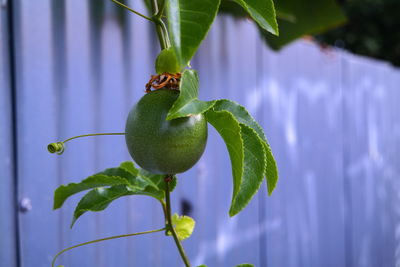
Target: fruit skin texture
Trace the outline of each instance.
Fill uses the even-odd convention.
[[[204,151],[207,139],[207,122],[203,115],[195,115],[183,118],[174,119],[169,121],[166,120],[167,114],[169,110],[179,95],[179,91],[166,89],[161,89],[151,92],[143,96],[140,100],[131,110],[127,119],[125,133],[126,143],[130,154],[136,163],[144,169],[152,173],[159,174],[174,174],[183,172],[191,168],[200,158]]]

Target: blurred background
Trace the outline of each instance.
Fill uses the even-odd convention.
[[[265,183],[244,211],[231,219],[228,214],[232,188],[229,156],[222,140],[211,126],[205,154],[195,168],[179,176],[178,186],[173,195],[173,211],[193,216],[197,223],[193,236],[183,243],[193,264],[230,267],[247,261],[258,267],[400,267],[400,70],[392,65],[400,65],[400,23],[397,15],[400,5],[399,0],[301,0],[276,1],[281,35],[279,39],[259,30],[232,1],[223,0],[219,16],[191,65],[199,71],[201,100],[229,98],[245,106],[264,128],[278,163],[281,178],[273,195],[268,197]],[[78,196],[69,200],[61,210],[52,211],[52,192],[61,184],[79,181],[91,174],[130,159],[123,137],[114,136],[79,139],[68,144],[66,152],[59,157],[45,151],[48,143],[87,133],[123,131],[126,117],[131,107],[144,93],[144,86],[154,72],[154,61],[159,49],[152,25],[105,0],[34,0],[0,0],[0,267],[48,267],[54,255],[63,248],[97,238],[163,227],[163,213],[153,199],[135,196],[114,201],[103,213],[86,213],[71,231],[69,226]],[[159,234],[109,241],[73,250],[60,257],[59,262],[67,267],[80,266],[112,267],[117,266],[182,266],[181,260],[172,239]],[[146,6],[142,1],[132,0],[124,3],[145,13]]]

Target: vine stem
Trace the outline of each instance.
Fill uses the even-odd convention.
[[[151,4],[153,12],[152,20],[155,24],[157,34],[160,44],[162,50],[170,47],[171,46],[167,29],[164,23],[161,18],[164,10],[165,0],[163,4],[163,5],[160,9],[157,0],[151,0]]]
[[[151,17],[145,15],[135,10],[116,0],[110,0],[113,2],[117,4],[139,16],[147,20],[151,21],[155,23],[156,30],[160,44],[162,50],[171,47],[168,31],[166,26],[162,19],[162,15],[164,11],[165,5],[165,1],[160,8],[157,0],[151,0],[151,4],[153,12],[153,16]]]
[[[171,232],[182,259],[185,264],[186,267],[191,267],[190,261],[189,260],[180,241],[174,228],[172,223],[171,208],[170,197],[170,193],[169,184],[173,178],[173,176],[168,174],[165,178],[165,182],[166,188],[165,187],[166,195],[165,197],[166,201],[166,212],[167,224],[166,226],[167,230]]]
[[[135,14],[141,17],[150,21],[154,21],[153,20],[152,18],[142,14],[139,12],[127,6],[120,2],[115,0],[110,0],[113,2],[121,6]]]
[[[51,153],[56,153],[59,155],[61,155],[64,151],[64,144],[69,141],[77,138],[93,136],[112,135],[125,135],[125,133],[96,133],[94,134],[88,134],[76,136],[69,138],[63,141],[54,143],[50,143],[47,147],[48,151]]]
[[[52,267],[54,267],[54,265],[58,257],[65,252],[75,248],[83,246],[94,243],[110,240],[114,239],[127,237],[140,235],[153,233],[160,232],[166,230],[165,226],[164,228],[153,230],[141,232],[134,233],[130,234],[120,235],[104,238],[78,244],[79,245],[72,246],[68,248],[62,250],[58,253],[56,255],[53,259],[52,263]]]
[[[61,142],[64,143],[65,143],[69,141],[77,138],[93,136],[111,135],[125,135],[125,133],[97,133],[93,134],[88,134],[76,136],[69,138]]]

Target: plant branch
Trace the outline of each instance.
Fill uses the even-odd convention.
[[[152,18],[142,14],[139,12],[127,6],[120,2],[115,0],[110,0],[113,2],[134,13],[135,14],[150,21],[154,21],[153,20]]]
[[[185,264],[186,267],[191,267],[189,260],[186,255],[183,247],[177,235],[172,223],[171,209],[170,198],[170,193],[169,184],[173,178],[173,176],[168,174],[165,178],[166,190],[166,212],[167,224],[166,226],[167,230],[171,232],[182,259]]]
[[[167,48],[170,47],[170,43],[167,29],[164,23],[161,18],[164,10],[164,5],[160,8],[159,8],[157,0],[151,0],[151,4],[153,12],[152,20],[155,24],[156,30],[160,44],[162,50]]]
[[[159,232],[166,230],[165,226],[164,228],[153,230],[148,231],[140,232],[129,234],[123,235],[119,235],[105,238],[94,240],[76,245],[62,250],[58,253],[56,255],[53,259],[52,263],[52,267],[54,267],[56,260],[59,256],[65,252],[75,248],[83,246],[94,243],[110,240],[120,238],[133,236],[147,234]]]

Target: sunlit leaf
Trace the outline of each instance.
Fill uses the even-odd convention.
[[[233,0],[237,3],[243,7],[252,18],[261,28],[273,34],[277,35],[279,34],[278,25],[276,20],[276,16],[275,12],[274,3],[272,0]]]
[[[231,205],[229,213],[231,217],[240,212],[249,202],[254,195],[258,190],[263,180],[266,167],[266,159],[264,146],[262,140],[254,130],[246,125],[241,123],[227,110],[216,110],[213,108],[205,113],[207,121],[211,123],[225,141],[230,157],[231,161],[233,180],[233,192]]]
[[[71,225],[71,229],[78,218],[82,215],[88,211],[98,212],[103,210],[108,207],[111,202],[123,196],[133,195],[135,193],[125,186],[114,186],[109,188],[97,188],[90,191],[82,198],[75,209],[73,219]]]
[[[241,128],[239,123],[230,112],[226,111],[218,111],[210,110],[205,114],[208,122],[216,129],[223,139],[227,147],[230,156],[232,171],[233,180],[233,184],[232,205],[238,193],[242,182],[242,178],[244,165],[244,154],[243,141],[241,135]]]
[[[194,219],[188,216],[179,216],[179,215],[175,213],[172,217],[172,223],[179,240],[183,240],[189,238],[193,232],[195,226],[195,222]],[[168,232],[167,233],[168,235],[172,235],[172,233]]]
[[[265,175],[267,180],[268,190],[269,195],[271,195],[276,186],[278,179],[278,171],[276,162],[269,144],[262,128],[254,119],[248,112],[244,107],[233,101],[222,99],[224,100],[218,100],[213,107],[214,110],[224,110],[228,111],[233,114],[236,119],[241,123],[246,125],[254,130],[263,141],[264,146],[266,155],[267,163],[265,171]]]
[[[176,119],[174,118],[184,117],[192,115],[200,114],[204,112],[214,105],[214,101],[206,102],[198,100],[198,93],[199,81],[197,73],[195,70],[185,70],[182,75],[180,86],[180,93],[178,99],[174,103],[169,112],[167,116],[167,120]]]
[[[166,10],[168,21],[169,31],[171,38],[172,45],[174,48],[179,61],[182,67],[186,67],[196,52],[200,44],[207,34],[216,16],[220,2],[220,0],[168,0],[166,6],[167,6]]]
[[[242,182],[239,190],[231,205],[229,213],[231,217],[240,212],[250,201],[254,195],[259,189],[264,177],[264,173],[266,166],[266,161],[263,144],[261,139],[260,139],[255,131],[243,124],[240,124],[241,130],[241,134],[243,142],[244,154],[244,160],[242,178]]]
[[[264,173],[267,181],[268,191],[269,195],[271,195],[278,181],[278,172],[277,165],[266,137],[262,128],[247,111],[244,107],[233,101],[224,99],[205,102],[198,100],[198,80],[196,72],[192,70],[184,72],[184,76],[186,75],[191,82],[184,82],[178,98],[170,110],[168,115],[171,119],[193,115],[200,114],[212,109],[215,111],[227,111],[233,115],[238,122],[247,126],[254,130],[261,139],[266,157],[267,164],[266,164]]]
[[[113,169],[108,169],[103,172],[93,175],[83,180],[79,183],[71,183],[67,185],[63,185],[56,189],[54,195],[54,202],[53,209],[57,209],[61,207],[67,198],[77,193],[87,190],[99,187],[107,186],[122,185],[130,185],[129,179],[130,181],[132,178],[131,174],[121,169],[115,168],[111,168]]]
[[[165,198],[165,176],[152,174],[142,169],[137,169],[132,162],[128,161],[121,163],[119,167],[115,168],[109,168],[104,171],[91,176],[83,180],[79,183],[72,183],[60,186],[55,192],[54,197],[54,208],[56,209],[62,206],[66,199],[74,194],[91,189],[87,194],[82,197],[75,210],[73,220],[71,227],[81,215],[88,211],[100,211],[105,209],[113,201],[123,196],[138,195],[145,195],[161,200]],[[169,183],[171,192],[175,188],[177,181],[175,175],[173,181]]]

